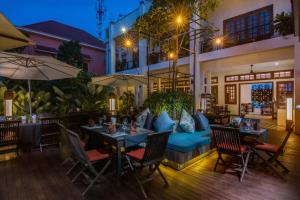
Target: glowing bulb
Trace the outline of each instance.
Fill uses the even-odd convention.
[[[279,62],[275,62],[275,66],[279,66]]]
[[[122,27],[121,30],[122,33],[126,33],[127,30],[126,27]]]
[[[216,38],[215,43],[218,45],[220,45],[222,42],[221,38]]]
[[[181,16],[178,16],[176,20],[177,23],[179,24],[183,23],[181,22],[183,21]]]
[[[133,43],[129,40],[126,40],[125,43],[126,47],[130,47],[132,44]]]
[[[174,53],[170,52],[172,53],[169,53],[169,58],[172,59],[174,58]]]

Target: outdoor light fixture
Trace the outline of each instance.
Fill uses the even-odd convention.
[[[222,39],[223,38],[219,37],[215,39],[215,44],[217,45],[221,45],[222,43]]]
[[[122,27],[121,30],[122,33],[126,33],[127,30],[126,27]]]
[[[173,52],[170,52],[168,56],[169,58],[170,59],[174,59],[175,56]]]
[[[131,47],[132,43],[128,38],[125,42],[125,46],[128,48]]]
[[[116,110],[116,99],[115,94],[111,93],[109,96],[109,110],[111,114],[115,114],[114,113]]]
[[[5,117],[12,117],[13,105],[13,92],[10,90],[6,90],[4,94],[4,113]]]
[[[178,16],[176,20],[177,24],[180,24],[178,25],[182,24],[183,20],[181,16]]]
[[[287,95],[286,100],[286,129],[288,130],[291,126],[293,122],[293,96],[291,95]]]

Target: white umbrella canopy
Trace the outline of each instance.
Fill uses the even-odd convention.
[[[76,77],[81,70],[58,60],[54,58],[45,56],[41,56],[22,54],[4,52],[0,52],[0,75],[11,79],[34,80],[52,80],[70,78]]]
[[[31,93],[31,89],[30,80],[53,80],[71,78],[75,78],[81,70],[77,68],[60,61],[59,61],[54,58],[45,56],[41,56],[21,54],[14,53],[0,52],[0,76],[6,77],[11,79],[28,80],[29,95]],[[30,115],[32,115],[31,96],[29,99]]]
[[[1,51],[16,48],[30,45],[32,43],[29,38],[28,38],[5,18],[3,14],[0,13],[0,49]]]
[[[148,80],[147,76],[143,75],[125,74],[112,74],[114,75],[109,75],[97,77],[92,78],[92,82],[93,84],[97,84],[105,86],[111,86],[115,87],[122,86],[131,86],[143,84],[147,86]]]

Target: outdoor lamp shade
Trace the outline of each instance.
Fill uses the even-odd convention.
[[[287,115],[286,117],[287,121],[292,121],[293,119],[293,98],[291,97],[287,97],[286,102]]]
[[[7,117],[11,117],[13,114],[13,92],[9,90],[7,90],[6,92],[5,90],[4,97],[4,115]]]
[[[111,112],[115,111],[115,98],[110,98],[109,101],[109,108]]]

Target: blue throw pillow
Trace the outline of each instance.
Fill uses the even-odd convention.
[[[197,125],[197,129],[198,129],[197,131],[205,130],[209,130],[210,129],[209,120],[202,114],[204,113],[198,112],[197,112],[195,116],[196,123]]]
[[[180,120],[179,125],[184,132],[191,133],[195,132],[195,122],[191,115],[186,111],[183,109],[182,111]]]
[[[155,130],[158,132],[160,132],[172,130],[175,123],[169,116],[167,112],[165,111],[160,114],[160,115],[154,123]]]

